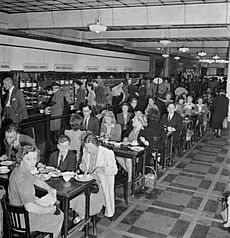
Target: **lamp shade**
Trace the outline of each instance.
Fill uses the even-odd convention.
[[[99,23],[99,20],[97,20],[96,24],[90,24],[89,26],[89,30],[96,33],[105,32],[107,30],[107,26],[103,25]]]

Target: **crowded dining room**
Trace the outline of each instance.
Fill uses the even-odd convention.
[[[0,0],[0,238],[23,237],[78,238],[226,238],[230,237],[230,127],[230,0],[9,0]]]

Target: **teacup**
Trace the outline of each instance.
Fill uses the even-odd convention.
[[[4,173],[8,172],[8,167],[6,166],[1,166],[0,169],[0,173]]]

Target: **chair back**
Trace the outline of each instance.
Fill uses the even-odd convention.
[[[15,234],[19,235],[19,237],[24,236],[22,237],[30,238],[30,232],[29,217],[28,213],[24,207],[25,206],[18,206],[9,204],[4,197],[2,200],[3,208],[4,208],[7,220],[8,230],[10,234],[10,235]]]

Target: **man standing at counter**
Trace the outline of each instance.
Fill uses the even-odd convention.
[[[53,93],[55,94],[53,94],[51,102],[52,106],[47,107],[45,110],[45,114],[51,114],[51,118],[56,116],[60,116],[63,114],[64,104],[64,94],[62,90],[60,89],[60,85],[56,82],[55,81],[52,85]],[[60,135],[61,123],[61,119],[54,119],[56,120],[51,120],[50,123],[51,139],[52,143],[56,145],[58,139]]]
[[[2,120],[11,120],[15,123],[19,123],[23,120],[28,118],[28,114],[26,108],[26,104],[25,102],[23,93],[17,88],[13,85],[13,79],[9,77],[8,77],[3,80],[4,87],[8,92],[8,93],[5,104],[3,117]]]

